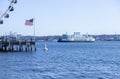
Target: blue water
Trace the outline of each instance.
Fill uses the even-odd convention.
[[[118,41],[100,41],[102,42],[88,43],[63,43],[51,42],[47,42],[47,46],[49,50],[50,51],[45,52],[43,51],[44,43],[45,42],[38,42],[37,45],[37,52],[24,52],[4,53],[0,53],[0,79],[120,79],[120,42]]]

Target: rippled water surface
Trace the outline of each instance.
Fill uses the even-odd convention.
[[[0,79],[120,79],[120,42],[116,41],[111,41],[107,42],[103,42],[87,43],[63,43],[51,42],[47,42],[47,46],[49,50],[50,51],[44,52],[43,50],[44,42],[38,42],[37,45],[37,52],[24,52],[4,53],[0,53]]]

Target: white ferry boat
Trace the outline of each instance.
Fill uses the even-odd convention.
[[[80,32],[74,32],[74,34],[73,35],[63,34],[61,38],[59,38],[58,42],[95,42],[95,38],[92,37],[92,36],[85,34],[80,34]]]

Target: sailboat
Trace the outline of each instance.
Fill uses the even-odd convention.
[[[46,42],[44,45],[44,50],[43,48],[44,51],[48,51],[48,49],[46,45]]]

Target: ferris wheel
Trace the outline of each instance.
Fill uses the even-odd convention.
[[[16,5],[17,1],[18,0],[8,0],[8,8],[7,6],[6,10],[1,10],[0,8],[0,24],[3,24],[4,23],[4,19],[9,18],[9,13],[14,11],[14,7],[13,7],[15,3]]]

